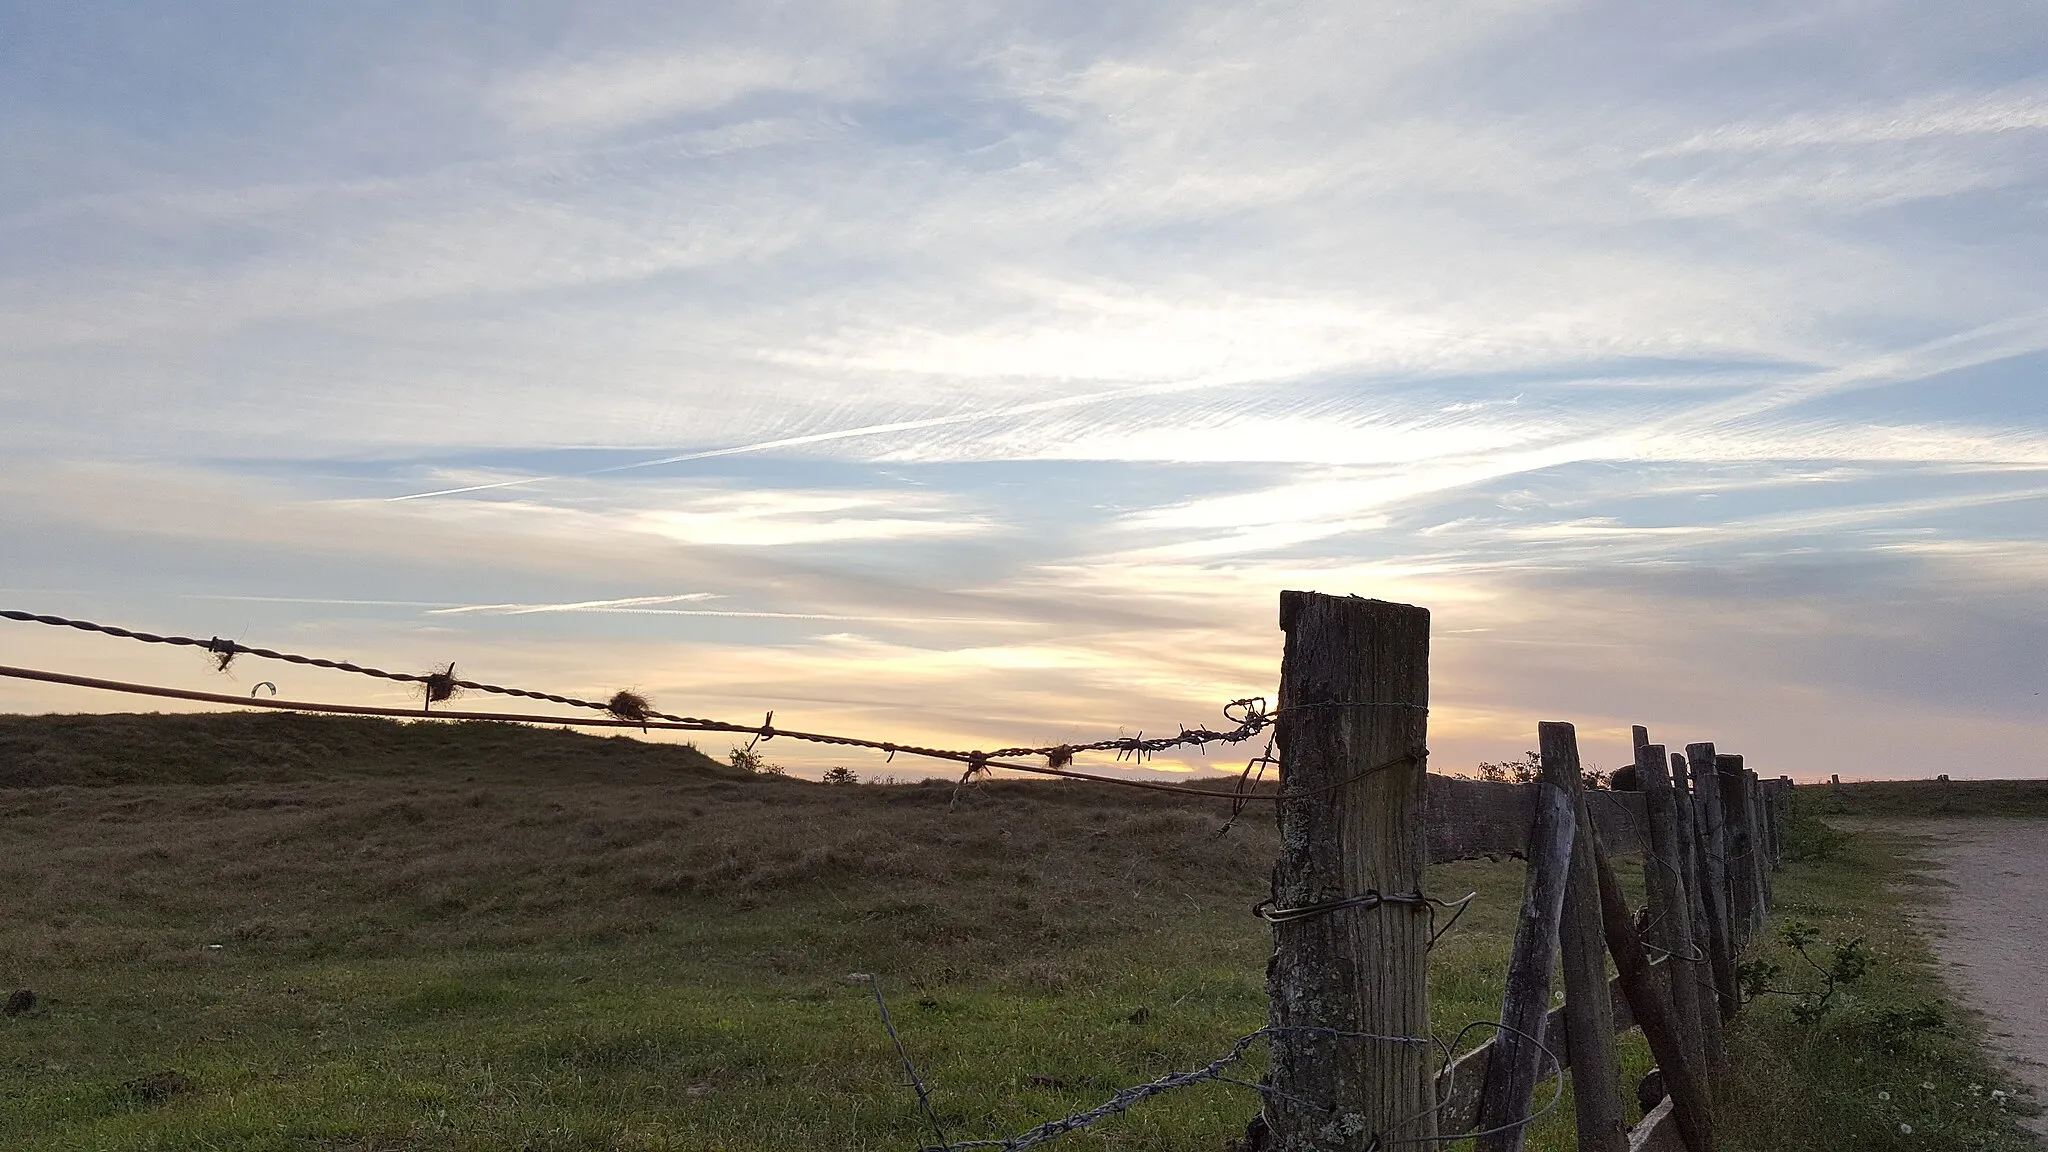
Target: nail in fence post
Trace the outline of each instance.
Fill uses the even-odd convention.
[[[1706,871],[1702,887],[1708,913],[1708,939],[1720,1002],[1720,1015],[1724,1021],[1733,1019],[1739,1007],[1735,977],[1732,907],[1727,857],[1727,833],[1714,746],[1711,742],[1689,744],[1686,750],[1697,809],[1701,818],[1704,862]]]
[[[1558,951],[1560,919],[1570,873],[1577,820],[1573,799],[1565,790],[1541,780],[1526,786],[1534,790],[1534,816],[1529,836],[1524,894],[1509,963],[1500,1022],[1481,1100],[1479,1130],[1489,1133],[1476,1141],[1479,1152],[1522,1152],[1537,1082],[1550,1070],[1544,1047],[1558,1047],[1557,1039],[1544,1036],[1551,1007],[1551,974]]]
[[[1648,744],[1637,751],[1636,764],[1645,799],[1650,848],[1645,858],[1646,890],[1650,915],[1649,942],[1668,957],[1663,965],[1687,1057],[1705,1089],[1703,1030],[1696,978],[1689,895],[1683,882],[1685,849],[1680,838],[1677,802],[1664,745]]]
[[[1686,755],[1674,753],[1670,755],[1672,786],[1677,803],[1682,874],[1689,900],[1692,940],[1703,960],[1687,966],[1695,987],[1702,1048],[1706,1061],[1703,1073],[1710,1085],[1714,1071],[1722,1065],[1724,1057],[1724,1039],[1720,1014],[1719,973],[1712,941],[1713,934],[1704,891],[1704,856],[1699,807],[1691,790],[1689,761]]]
[[[1561,722],[1539,723],[1539,750],[1542,780],[1563,790],[1571,799],[1578,831],[1572,845],[1570,870],[1559,924],[1559,950],[1566,995],[1564,1007],[1565,1044],[1570,1056],[1579,1152],[1626,1152],[1627,1127],[1622,1110],[1611,998],[1606,971],[1606,951],[1593,849],[1593,827],[1584,793],[1574,725]],[[1559,1038],[1551,1036],[1544,1041],[1555,1049]]]
[[[1422,607],[1288,590],[1280,595],[1280,624],[1286,635],[1277,734],[1281,758],[1280,848],[1271,891],[1275,907],[1298,907],[1371,892],[1395,896],[1422,892],[1425,866],[1424,807],[1429,613]],[[1410,1039],[1429,1036],[1426,957],[1430,920],[1425,908],[1407,902],[1350,907],[1274,925],[1274,952],[1269,971],[1272,1088],[1263,1107],[1280,1152],[1362,1152],[1371,1147],[1432,1143],[1436,1136],[1432,1045]],[[1364,1033],[1388,1039],[1342,1038],[1317,1029]]]

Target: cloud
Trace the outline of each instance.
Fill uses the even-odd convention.
[[[243,14],[206,70],[174,53],[115,61],[97,25],[36,50],[78,62],[87,85],[17,84],[0,103],[0,139],[61,142],[0,181],[0,529],[13,541],[0,578],[85,615],[279,636],[413,667],[447,659],[586,694],[634,680],[703,712],[798,707],[820,726],[988,746],[1164,727],[1273,683],[1277,588],[1311,587],[1429,603],[1439,614],[1437,753],[1450,764],[1520,750],[1532,716],[1563,715],[1620,748],[1632,717],[1703,727],[1818,772],[1836,752],[1786,713],[1904,756],[1941,757],[1948,709],[1973,754],[2048,726],[2008,697],[2038,640],[2044,440],[2027,356],[2048,345],[2048,258],[2033,217],[2044,179],[2038,10],[2006,2],[1933,27],[1882,5],[1762,15],[1668,5],[1307,3],[1287,11],[1205,3],[1116,9],[814,6],[803,22],[719,4],[636,11],[595,4],[562,22],[458,8],[400,38],[323,12],[324,37],[277,37]],[[0,45],[0,76],[39,76],[18,45]],[[30,657],[102,659],[46,640]]]
[[[1856,107],[1830,112],[1807,112],[1777,119],[1721,125],[1645,153],[1650,157],[1805,148],[1890,144],[1943,137],[1963,137],[2048,130],[2048,93],[2034,87],[1986,93],[1949,93],[1925,96],[1888,107]]]
[[[846,100],[864,91],[859,68],[845,57],[827,54],[799,56],[757,47],[721,45],[634,55],[616,55],[573,61],[527,73],[505,83],[492,96],[499,112],[518,129],[529,131],[608,131],[689,114],[710,112],[761,94],[804,95]]]

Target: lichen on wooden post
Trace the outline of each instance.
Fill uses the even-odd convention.
[[[1281,594],[1281,624],[1285,637],[1277,738],[1281,757],[1280,848],[1271,890],[1274,907],[1299,909],[1368,893],[1411,897],[1424,891],[1425,842],[1422,822],[1425,788],[1429,613],[1420,607],[1290,590]],[[1272,1087],[1263,1108],[1276,1148],[1286,1152],[1362,1152],[1371,1147],[1432,1144],[1437,1134],[1428,1018],[1427,953],[1430,920],[1426,907],[1406,901],[1350,906],[1276,923],[1268,977]]]

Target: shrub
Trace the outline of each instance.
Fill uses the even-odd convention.
[[[1495,763],[1482,763],[1477,766],[1478,778],[1485,781],[1500,782],[1529,783],[1540,777],[1541,765],[1539,753],[1533,750],[1525,752],[1523,758]]]
[[[780,776],[785,774],[786,770],[783,766],[767,762],[764,754],[755,750],[750,746],[746,747],[734,746],[729,753],[729,763],[736,769],[756,774]]]

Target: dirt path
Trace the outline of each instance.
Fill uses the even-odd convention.
[[[1927,853],[1939,866],[1934,877],[1946,883],[1926,923],[1952,984],[1968,1003],[1986,1014],[1994,1043],[2012,1064],[2016,1076],[2034,1087],[2037,1099],[2048,1103],[2048,973],[2044,973],[2044,957],[2048,957],[2048,821],[2007,819],[1918,820],[1902,827],[1927,836]],[[2048,1136],[2048,1114],[2031,1120],[2034,1130]]]

